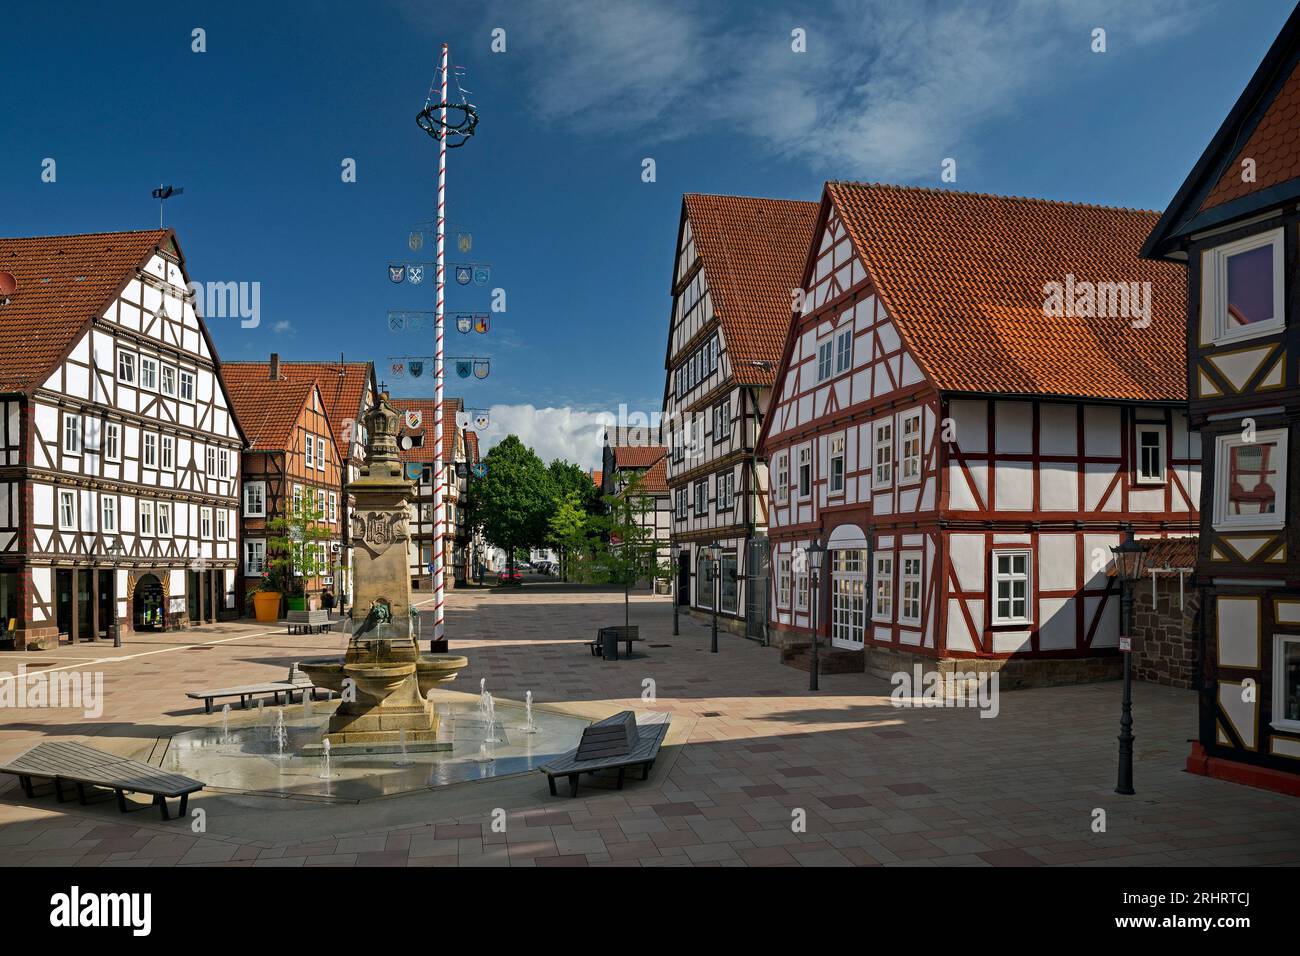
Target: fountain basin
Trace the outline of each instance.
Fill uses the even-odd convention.
[[[343,684],[345,677],[342,663],[337,662],[330,663],[300,664],[299,669],[308,675],[317,687],[324,688],[339,694],[343,693]]]
[[[382,700],[386,698],[399,688],[416,670],[415,662],[387,661],[389,662],[355,663],[342,665],[343,673],[354,680],[359,690],[371,698]]]
[[[416,663],[416,672],[421,696],[425,698],[434,687],[453,681],[461,670],[469,665],[468,658],[453,654],[421,654]]]

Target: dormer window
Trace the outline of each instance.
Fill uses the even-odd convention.
[[[1284,257],[1283,230],[1277,229],[1207,250],[1203,258],[1203,289],[1202,308],[1213,311],[1213,342],[1217,344],[1252,338],[1282,329],[1285,323],[1284,298]]]

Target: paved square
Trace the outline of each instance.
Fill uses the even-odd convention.
[[[205,791],[192,800],[207,829],[195,833],[195,820],[164,823],[151,811],[122,816],[110,800],[81,807],[40,794],[26,801],[13,778],[0,778],[0,864],[48,866],[738,866],[911,865],[934,866],[1292,864],[1300,861],[1300,806],[1291,798],[1187,774],[1182,768],[1195,727],[1194,693],[1143,684],[1135,685],[1136,797],[1114,795],[1120,687],[1114,683],[1005,692],[996,719],[981,719],[976,709],[893,707],[888,683],[865,675],[823,675],[819,694],[807,692],[807,673],[781,666],[778,652],[722,631],[719,654],[710,654],[708,624],[683,616],[675,638],[668,599],[634,596],[630,614],[647,638],[644,658],[605,663],[582,646],[598,625],[623,623],[622,594],[542,583],[519,591],[457,590],[449,595],[448,634],[472,664],[451,687],[476,695],[481,677],[496,697],[519,701],[532,689],[536,705],[596,719],[626,708],[671,711],[673,726],[650,779],[615,790],[612,782],[585,778],[579,798],[549,797],[545,777],[535,772],[355,804]],[[343,635],[293,636],[244,622],[158,636],[133,636],[121,650],[88,645],[0,657],[0,671],[14,672],[22,662],[104,673],[104,712],[96,721],[70,710],[6,709],[0,722],[0,762],[43,740],[69,739],[138,759],[155,757],[176,730],[220,721],[183,696],[188,688],[281,679],[292,661],[337,656],[345,644]],[[1100,810],[1105,812],[1105,832],[1093,832]]]

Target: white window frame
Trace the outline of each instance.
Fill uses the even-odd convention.
[[[921,622],[924,581],[922,552],[918,550],[905,550],[899,552],[899,624],[919,626]],[[915,604],[915,615],[908,614],[909,604]],[[907,569],[912,562],[915,566],[914,574]]]
[[[262,538],[245,538],[244,543],[244,574],[248,577],[260,577],[264,575],[266,563],[265,558],[265,551],[266,541]],[[258,558],[255,568],[250,559],[254,551]]]
[[[1134,428],[1135,469],[1134,467],[1135,483],[1146,485],[1164,485],[1167,480],[1166,455],[1166,429],[1164,423],[1136,422]],[[1157,438],[1156,450],[1158,467],[1158,475],[1144,475],[1143,460],[1143,434],[1155,434]]]
[[[83,424],[81,414],[65,413],[62,446],[63,454],[81,456],[83,448]]]
[[[798,448],[798,483],[796,491],[799,501],[809,500],[812,495],[813,478],[812,465],[812,450],[811,445],[805,445]],[[805,471],[807,478],[805,489]]]
[[[156,537],[171,537],[173,533],[172,516],[172,507],[170,502],[158,501],[156,505],[155,517],[156,521]]]
[[[1032,625],[1034,620],[1033,609],[1033,553],[1031,549],[1019,548],[999,548],[993,550],[990,574],[990,604],[991,624],[996,625]],[[1013,583],[1023,578],[1024,584],[1024,616],[1002,616],[999,612],[999,584],[1003,582]],[[1025,571],[1023,576],[1010,572],[1005,573],[999,570],[999,559],[1024,556]],[[1014,603],[1015,598],[1009,595],[1009,599]]]
[[[225,541],[229,536],[229,522],[227,510],[223,508],[217,508],[214,513],[214,524],[216,541]]]
[[[324,471],[326,466],[326,449],[325,438],[322,436],[317,436],[317,471]]]
[[[170,434],[163,434],[160,436],[159,459],[161,469],[167,471],[175,471],[175,466],[176,449],[175,442],[175,436]]]
[[[1209,284],[1210,305],[1213,310],[1212,340],[1214,344],[1230,343],[1271,334],[1284,329],[1286,312],[1285,281],[1286,260],[1285,255],[1284,228],[1275,229],[1207,250],[1203,258],[1203,280]],[[1274,317],[1267,322],[1256,323],[1233,329],[1227,328],[1227,264],[1230,257],[1259,248],[1271,245],[1274,266],[1273,285]]]
[[[139,386],[143,389],[155,392],[159,389],[159,363],[158,358],[141,354],[139,358]]]
[[[304,503],[304,487],[300,484],[294,484],[292,494],[292,515],[297,515],[303,513]]]
[[[205,475],[209,478],[215,478],[217,475],[217,457],[216,453],[217,449],[210,445],[205,448]]]
[[[714,434],[713,439],[715,443],[731,440],[731,410],[730,401],[714,406]]]
[[[328,496],[328,520],[335,523],[338,519],[338,497],[337,492],[331,491]]]
[[[141,431],[141,467],[158,469],[159,434],[154,432]]]
[[[1292,643],[1300,645],[1300,633],[1274,633],[1273,638],[1274,658],[1273,675],[1271,727],[1278,730],[1300,732],[1300,720],[1290,719],[1285,716],[1284,705],[1285,707],[1284,690],[1285,646]]]
[[[697,516],[702,515],[707,515],[708,511],[708,477],[697,480],[694,484],[694,512]]]
[[[774,463],[775,485],[776,496],[778,501],[784,503],[788,501],[790,472],[789,467],[789,450],[780,452],[775,458]]]
[[[892,550],[876,552],[872,558],[871,611],[871,621],[881,623],[893,623],[894,587],[894,554]]]
[[[1286,520],[1288,429],[1283,428],[1257,431],[1254,442],[1245,442],[1237,432],[1216,436],[1214,455],[1215,468],[1213,514],[1213,529],[1218,530],[1275,530],[1284,528]],[[1227,514],[1227,495],[1229,468],[1229,452],[1233,448],[1251,444],[1270,442],[1277,440],[1278,455],[1277,466],[1277,512],[1271,515],[1240,515],[1234,516]]]
[[[804,570],[795,573],[794,577],[795,595],[794,593],[795,605],[794,610],[798,612],[808,612],[810,605],[810,577],[806,567]]]
[[[77,531],[77,520],[78,514],[77,495],[75,491],[60,489],[58,493],[58,526],[61,531]]]
[[[893,468],[894,420],[892,416],[872,423],[872,487],[876,489],[890,488],[893,484]],[[887,437],[882,439],[882,435],[887,429]],[[881,452],[885,452],[883,462]]]
[[[920,408],[900,413],[899,432],[902,442],[900,454],[898,482],[899,486],[914,484],[921,481],[923,449],[923,435],[922,412]],[[915,446],[915,451],[908,451],[911,444]]]
[[[243,512],[245,517],[266,517],[266,497],[267,483],[263,481],[251,481],[244,484]],[[250,506],[250,489],[257,489],[258,507],[254,511]]]
[[[854,329],[851,327],[836,334],[834,339],[835,345],[835,375],[839,375],[852,369],[853,361]],[[844,346],[846,339],[848,344]]]
[[[777,607],[789,609],[791,604],[792,578],[792,557],[787,554],[778,555],[777,598]]]
[[[101,445],[103,456],[106,461],[121,463],[121,427],[118,422],[104,422]]]
[[[116,512],[116,497],[109,495],[101,495],[101,520],[100,527],[102,532],[109,533],[116,533],[117,529]]]
[[[136,385],[137,380],[137,357],[135,353],[124,350],[118,350],[117,380],[124,384]]]
[[[305,434],[305,458],[306,468],[313,471],[315,467],[315,436],[311,434]]]
[[[196,389],[197,377],[195,372],[184,369],[178,369],[178,394],[180,399],[193,404],[196,400]]]
[[[845,432],[830,436],[828,455],[828,494],[836,496],[844,494],[846,482],[846,437]],[[838,477],[835,464],[838,459],[839,464]]]
[[[177,393],[177,370],[175,366],[162,364],[159,370],[159,388],[160,394],[169,397],[176,397]]]
[[[829,338],[817,343],[817,381],[822,382],[834,377],[835,345],[834,338]]]
[[[141,536],[155,537],[154,510],[154,502],[145,500],[138,500],[138,507],[137,530]]]
[[[213,522],[213,508],[206,506],[199,508],[199,537],[204,540],[212,538]]]

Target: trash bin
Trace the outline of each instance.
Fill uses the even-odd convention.
[[[602,629],[600,633],[602,646],[602,656],[605,661],[615,661],[619,659],[618,648],[618,644],[619,636],[617,631],[613,629]]]

